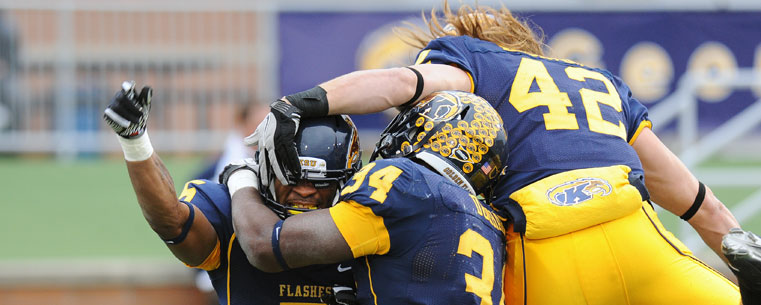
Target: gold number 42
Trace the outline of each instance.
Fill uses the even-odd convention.
[[[551,130],[561,129],[574,130],[579,129],[578,121],[575,114],[568,112],[568,107],[573,106],[567,92],[560,91],[554,80],[542,62],[531,58],[522,58],[512,86],[509,98],[509,102],[520,112],[541,106],[546,106],[549,111],[543,115],[546,129]],[[566,74],[570,79],[583,82],[587,79],[592,79],[600,81],[605,85],[607,92],[601,92],[583,88],[579,90],[583,105],[586,112],[589,129],[594,132],[616,136],[626,140],[626,129],[620,120],[615,124],[603,119],[600,109],[599,104],[608,105],[618,112],[622,112],[622,103],[616,88],[607,77],[595,71],[572,66],[565,69]],[[536,82],[539,91],[529,92],[531,85]]]

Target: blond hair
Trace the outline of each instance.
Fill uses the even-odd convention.
[[[420,14],[428,30],[409,22],[405,22],[408,28],[397,28],[397,32],[401,34],[403,40],[414,47],[422,49],[432,40],[446,36],[468,36],[494,43],[504,48],[521,51],[538,55],[543,55],[544,39],[541,29],[517,18],[503,5],[498,10],[490,7],[478,6],[473,7],[463,4],[455,13],[451,11],[448,1],[444,0],[441,16],[434,7],[430,12],[430,17],[426,17],[425,13]]]

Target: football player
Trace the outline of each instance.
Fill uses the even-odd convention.
[[[221,304],[324,304],[320,299],[333,293],[333,286],[342,286],[341,295],[352,294],[353,280],[350,272],[336,264],[293,269],[282,273],[266,273],[250,265],[233,230],[229,192],[225,185],[207,180],[194,180],[186,183],[178,199],[171,176],[152,147],[146,128],[146,124],[151,106],[151,88],[145,87],[137,94],[134,82],[126,82],[106,108],[104,118],[119,136],[129,174],[140,206],[147,221],[176,257],[190,267],[204,269],[208,272]],[[336,192],[360,166],[360,154],[356,127],[346,115],[303,120],[297,133],[298,151],[305,173],[298,185],[292,186],[267,181],[257,182],[257,186],[268,199],[268,205],[281,216],[330,207],[337,196]],[[227,184],[235,193],[236,179],[228,180]],[[313,177],[312,172],[322,173]]]
[[[357,299],[360,304],[504,304],[502,285],[505,257],[504,238],[505,231],[502,221],[481,198],[488,198],[507,158],[504,153],[507,137],[498,114],[484,99],[466,92],[449,91],[433,94],[416,105],[401,112],[385,129],[368,165],[363,167],[340,192],[340,202],[331,208],[281,219],[258,202],[259,193],[253,188],[242,188],[232,195],[235,229],[252,264],[263,270],[275,272],[315,264],[335,263],[354,258],[354,274],[357,285]],[[260,148],[260,161],[270,162],[266,149]],[[274,179],[274,173],[260,173],[262,177]],[[372,162],[378,155],[384,159]]]
[[[277,122],[276,127],[260,125],[263,145],[272,148],[272,158],[288,158],[292,147],[292,127],[299,118],[341,113],[367,113],[413,104],[428,93],[441,90],[460,90],[472,92],[486,99],[500,114],[510,135],[507,147],[511,157],[507,172],[496,188],[493,205],[511,219],[514,231],[508,236],[508,270],[505,288],[511,304],[598,304],[737,304],[740,297],[736,286],[693,256],[688,249],[661,225],[650,203],[650,199],[672,213],[679,215],[697,231],[708,246],[724,259],[721,248],[721,238],[739,225],[731,213],[652,132],[646,108],[634,98],[627,85],[607,71],[542,56],[543,43],[530,25],[515,18],[508,9],[463,5],[454,13],[446,2],[441,13],[433,10],[424,27],[407,29],[411,39],[421,48],[415,66],[352,72],[276,102],[270,114]],[[298,168],[292,161],[282,160],[276,170],[280,179],[287,181]],[[758,290],[758,285],[740,285]],[[736,265],[737,269],[759,270]],[[757,265],[758,260],[742,259]]]

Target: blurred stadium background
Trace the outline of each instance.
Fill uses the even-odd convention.
[[[101,121],[101,112],[123,79],[132,79],[155,88],[153,112],[149,124],[154,145],[163,156],[178,188],[202,170],[220,151],[235,121],[235,113],[250,102],[264,104],[282,95],[310,88],[318,83],[349,71],[409,64],[416,52],[397,40],[390,29],[404,20],[416,20],[420,13],[442,3],[432,0],[347,1],[251,0],[202,1],[18,0],[0,2],[0,189],[3,193],[0,225],[0,304],[206,304],[193,282],[193,272],[174,259],[144,221],[136,203],[116,139]],[[514,0],[500,2],[544,29],[551,57],[568,58],[621,75],[641,101],[650,107],[656,131],[696,174],[730,207],[745,227],[761,233],[761,2],[754,0],[573,0]],[[726,273],[726,269],[685,223],[661,212],[665,224],[699,256]],[[352,117],[361,129],[364,151],[369,154],[380,130],[388,121],[389,114]],[[501,3],[497,1],[479,1],[486,5]]]

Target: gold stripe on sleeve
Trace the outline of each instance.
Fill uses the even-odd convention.
[[[423,50],[418,56],[414,64],[414,65],[418,65],[423,63],[423,62],[430,52],[432,50]]]
[[[196,266],[192,266],[185,264],[187,267],[203,269],[203,270],[210,271],[219,268],[220,264],[220,243],[219,239],[217,239],[215,247],[212,251],[202,263]]]
[[[469,92],[472,93],[474,93],[475,87],[473,76],[472,77],[471,73],[463,69],[463,71],[467,74],[470,81],[470,88]]]
[[[390,239],[388,231],[385,226],[383,218],[375,215],[371,208],[362,205],[354,201],[342,201],[329,209],[331,216],[344,239],[350,247],[355,259],[356,258],[369,255],[382,255],[388,253],[390,246]]]
[[[236,234],[234,232],[231,236],[228,246],[227,253],[227,273],[226,288],[226,292],[227,304],[231,304],[230,285],[231,285],[230,281],[231,277],[231,255],[232,247],[236,238]]]
[[[629,145],[632,145],[636,140],[640,134],[643,129],[647,127],[648,128],[652,128],[652,122],[648,120],[643,120],[638,127],[636,131],[629,142]]]

